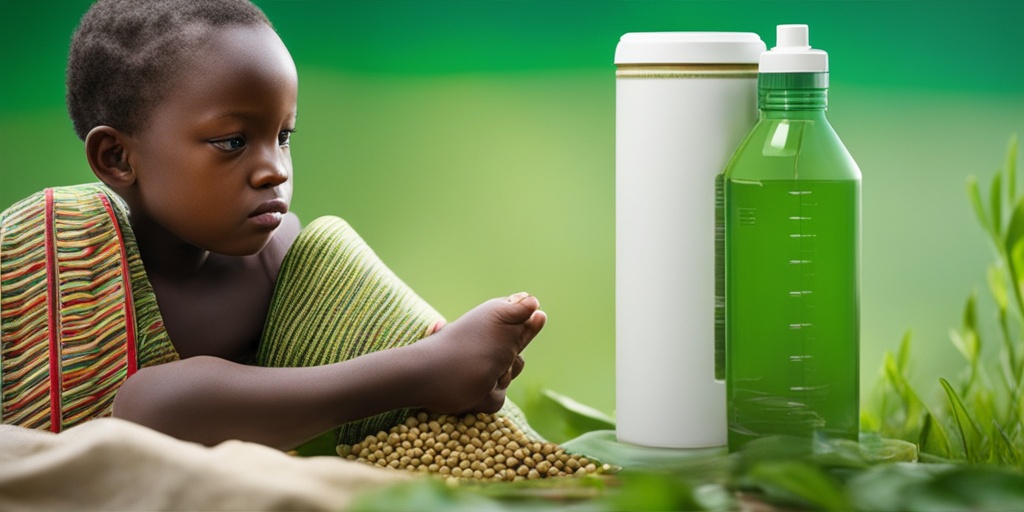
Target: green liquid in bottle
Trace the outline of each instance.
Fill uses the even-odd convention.
[[[859,412],[859,306],[858,287],[860,223],[860,171],[825,118],[827,73],[786,73],[793,79],[759,80],[760,119],[727,165],[721,184],[724,242],[716,244],[724,254],[724,279],[718,278],[719,301],[724,307],[725,362],[729,448],[734,451],[756,437],[780,434],[806,437],[823,434],[831,438],[857,439]]]

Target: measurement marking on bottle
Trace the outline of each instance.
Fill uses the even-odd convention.
[[[793,355],[789,356],[790,361],[797,362],[802,362],[809,359],[813,359],[814,357],[815,356],[809,354],[807,355]]]
[[[801,290],[799,291],[790,291],[789,294],[791,296],[798,297],[812,294],[812,290]]]
[[[814,325],[811,323],[791,323],[793,324],[789,324],[789,328],[792,329],[796,330],[811,327]]]
[[[789,191],[788,193],[791,195],[808,195],[812,194],[812,191]]]
[[[792,220],[802,221],[805,220],[811,220],[811,217],[807,216],[791,216],[787,219]]]
[[[789,264],[798,265],[807,264],[811,264],[813,260],[789,260]]]
[[[811,234],[796,233],[792,234],[789,234],[790,238],[815,238],[817,234]]]
[[[800,392],[816,391],[821,390],[828,388],[828,385],[821,385],[819,386],[794,386],[789,388],[791,391]]]

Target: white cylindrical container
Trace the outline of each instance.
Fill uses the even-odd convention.
[[[623,34],[616,50],[616,404],[617,439],[621,442],[665,448],[696,448],[726,445],[725,383],[715,375],[715,178],[757,118],[756,84],[758,59],[766,44],[754,33],[684,32],[659,32]]]

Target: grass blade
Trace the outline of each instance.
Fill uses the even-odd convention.
[[[911,333],[908,329],[904,334],[901,341],[896,362],[900,373],[905,375],[907,373],[910,356]]]
[[[1006,310],[1009,306],[1009,292],[1007,286],[1007,277],[1004,272],[1002,266],[998,264],[993,264],[988,267],[986,274],[990,292],[998,307],[1002,310]]]
[[[1016,309],[1016,313],[1022,318],[1024,318],[1024,296],[1022,296],[1022,286],[1024,286],[1020,278],[1020,269],[1024,269],[1024,239],[1016,243],[1006,255],[1007,268],[1009,273],[1009,280],[1014,294]]]
[[[918,441],[919,450],[923,453],[927,453],[933,455],[943,458],[948,458],[952,457],[953,453],[948,434],[942,424],[936,420],[930,412],[926,412],[922,422],[921,432]]]
[[[999,461],[1004,464],[1008,464],[1020,468],[1021,454],[1008,435],[999,423],[993,420],[992,424],[994,429],[998,432],[997,440],[1001,441],[1002,450],[998,450],[999,455]]]
[[[1016,204],[1007,226],[1002,245],[1007,254],[1011,254],[1015,247],[1024,237],[1024,198],[1022,198]]]
[[[974,175],[970,175],[967,180],[967,184],[968,196],[974,211],[979,221],[983,227],[998,244],[999,234],[994,232],[989,221],[982,202],[981,195],[977,179]]]
[[[1011,202],[1015,198],[1016,192],[1016,167],[1018,144],[1018,138],[1017,134],[1013,134],[1010,138],[1008,145],[1005,168],[1007,179],[1007,196]]]
[[[981,340],[977,330],[977,318],[976,309],[977,298],[976,293],[971,293],[964,307],[962,325],[961,330],[950,329],[950,338],[955,347],[959,350],[969,364],[970,372],[967,381],[964,385],[962,392],[966,395],[975,381],[977,376],[981,350]]]
[[[996,174],[991,184],[989,197],[990,199],[990,219],[994,233],[998,236],[1002,231],[1002,190],[1001,185],[1002,183],[1000,174]]]
[[[964,452],[965,458],[968,462],[975,463],[981,462],[979,450],[982,435],[980,429],[964,405],[960,397],[946,379],[940,377],[939,381],[946,393],[955,422],[957,426]]]

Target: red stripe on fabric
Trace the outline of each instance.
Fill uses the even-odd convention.
[[[118,237],[118,246],[121,263],[121,276],[125,299],[125,316],[127,339],[127,375],[131,377],[137,370],[136,335],[134,317],[134,306],[130,278],[130,271],[123,236],[116,216],[106,195],[101,193],[99,196],[113,225]]]
[[[45,192],[45,224],[44,228],[46,259],[49,356],[50,400],[51,432],[60,432],[62,424],[61,409],[61,394],[59,350],[59,331],[57,315],[59,314],[58,282],[54,233],[53,189],[47,188]]]

